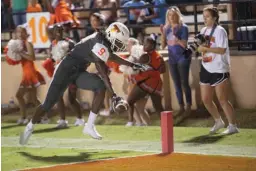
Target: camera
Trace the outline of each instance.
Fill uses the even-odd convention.
[[[209,40],[209,36],[205,36],[202,34],[198,34],[194,37],[194,41],[191,45],[190,44],[188,48],[186,48],[183,54],[185,54],[186,59],[187,58],[191,56],[192,54],[192,53],[196,52],[197,48],[201,45],[205,43]]]

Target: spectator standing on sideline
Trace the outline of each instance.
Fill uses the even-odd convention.
[[[167,10],[166,17],[166,21],[165,26],[161,25],[162,38],[161,45],[164,49],[168,44],[168,51],[170,70],[171,75],[175,86],[176,94],[180,108],[176,116],[180,116],[183,118],[191,113],[191,108],[192,102],[191,93],[191,89],[189,85],[189,71],[191,62],[191,58],[185,56],[183,52],[187,46],[188,36],[188,27],[184,24],[182,19],[182,15],[180,11],[177,7],[171,7]],[[186,98],[186,109],[184,108],[183,93],[182,86],[183,86]]]

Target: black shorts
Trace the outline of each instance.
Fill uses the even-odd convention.
[[[203,66],[204,65],[201,65],[200,76],[200,85],[206,85],[215,86],[223,82],[229,78],[230,76],[229,72],[225,73],[211,73],[206,70]]]

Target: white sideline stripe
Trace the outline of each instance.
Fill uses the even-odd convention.
[[[87,148],[77,147],[73,146],[67,147],[51,146],[43,146],[29,145],[25,146],[19,145],[2,145],[2,147],[20,147],[37,148],[44,148],[53,149],[51,148],[56,149],[56,148],[61,149],[74,149],[91,150],[96,150],[100,151],[103,150],[120,151],[130,151],[141,152],[158,153],[162,151],[158,150],[145,150],[139,149],[123,148],[89,148],[91,147]]]

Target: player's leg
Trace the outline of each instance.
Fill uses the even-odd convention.
[[[42,116],[52,108],[53,106],[59,99],[63,94],[66,89],[71,82],[76,79],[79,73],[79,72],[78,68],[74,67],[65,67],[70,65],[66,63],[70,61],[68,61],[68,59],[66,62],[62,61],[59,65],[59,66],[56,70],[46,96],[45,100],[42,105],[39,105],[36,109],[34,113],[34,115],[32,119],[28,124],[25,129],[25,131],[21,134],[20,139],[20,144],[24,145],[25,144],[26,144],[29,138],[32,134],[34,128],[34,124],[35,124],[40,121]]]
[[[93,138],[98,139],[102,139],[102,137],[97,131],[95,127],[95,122],[98,115],[99,111],[102,106],[104,101],[106,88],[104,83],[102,79],[96,74],[92,73],[84,72],[80,74],[76,81],[76,84],[78,88],[88,90],[92,90],[94,93],[94,98],[92,104],[92,108],[89,115],[88,120],[83,130],[83,133],[86,134],[90,135]]]

